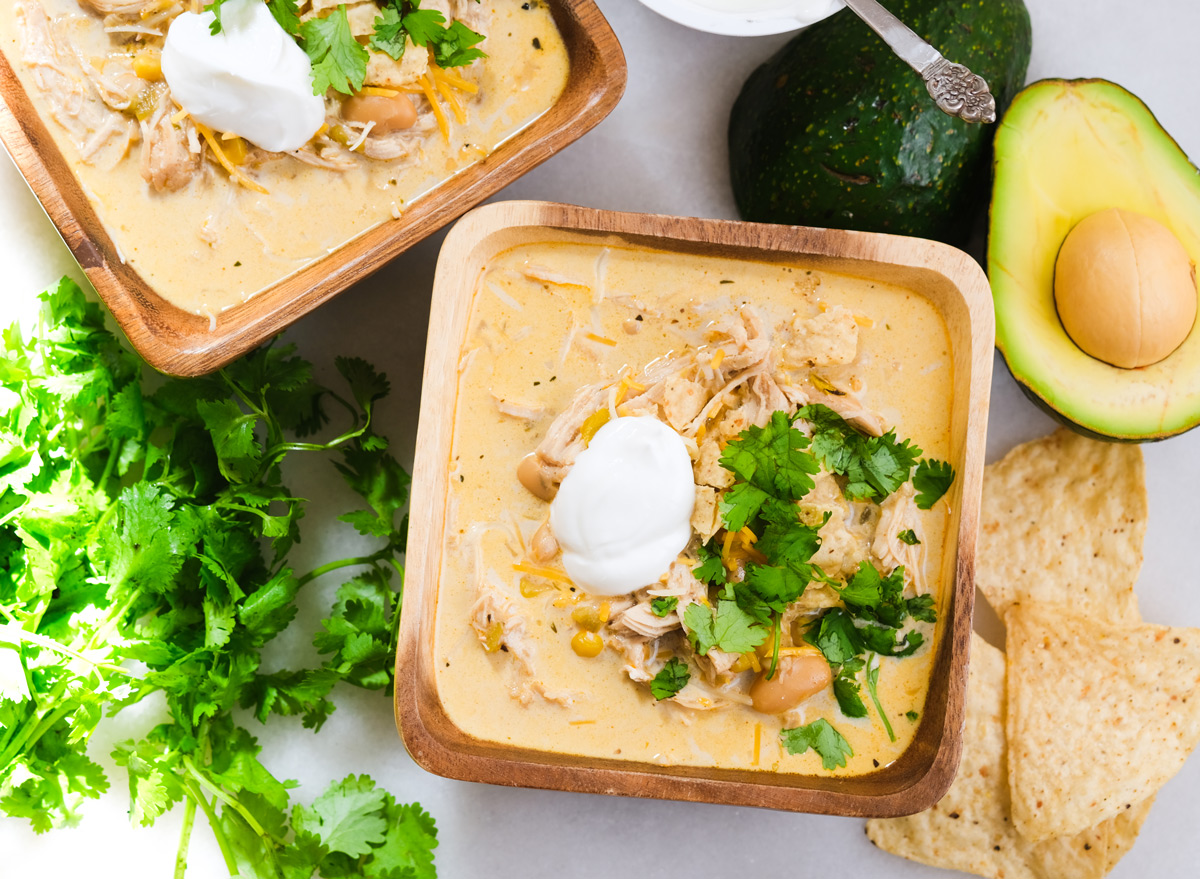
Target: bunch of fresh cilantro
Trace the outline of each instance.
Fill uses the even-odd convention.
[[[457,20],[447,25],[444,15],[438,10],[420,8],[420,0],[382,0],[380,13],[374,21],[374,30],[366,46],[359,43],[352,32],[345,3],[326,15],[301,22],[297,0],[266,0],[269,9],[280,26],[297,40],[308,56],[312,65],[314,94],[323,96],[329,88],[350,95],[362,88],[371,51],[383,53],[397,61],[402,59],[408,42],[433,52],[435,62],[443,69],[464,66],[487,55],[475,46],[486,38]],[[221,6],[225,0],[212,0],[207,8],[215,16],[209,27],[214,36],[222,31]]]
[[[145,826],[181,802],[185,820],[175,876],[182,877],[196,812],[204,814],[232,877],[432,877],[436,829],[418,805],[403,805],[363,774],[335,782],[309,806],[291,803],[292,782],[277,780],[258,759],[259,746],[238,718],[298,715],[316,732],[334,708],[329,696],[338,682],[387,691],[391,689],[405,519],[399,519],[410,480],[371,425],[376,402],[389,391],[387,379],[359,358],[336,361],[350,391],[345,397],[314,383],[310,366],[287,347],[266,346],[213,376],[191,380],[144,378],[145,368],[104,326],[102,311],[67,280],[45,295],[41,323],[28,340],[16,325],[3,333],[0,388],[0,811],[28,819],[39,833],[74,821],[81,801],[109,788],[105,772],[87,755],[88,738],[105,718],[156,693],[164,699],[170,718],[137,741],[122,742],[111,756],[127,771],[132,818]],[[287,563],[306,504],[281,481],[284,458],[307,452],[330,456],[364,506],[342,518],[379,542],[377,551],[298,573]],[[298,590],[323,573],[352,565],[358,574],[344,584],[314,643],[325,659],[319,667],[265,672],[262,649],[292,622]],[[327,442],[296,439],[327,431],[326,406],[343,410],[343,430]]]
[[[730,580],[715,541],[699,547],[699,565],[692,571],[699,580],[719,590],[713,606],[692,602],[682,614],[694,653],[703,656],[714,648],[730,653],[747,653],[772,638],[773,650],[767,677],[773,677],[778,664],[782,616],[814,580],[826,583],[840,595],[844,606],[827,610],[815,620],[804,638],[823,653],[832,668],[834,693],[843,714],[855,718],[867,716],[858,675],[865,671],[869,694],[891,739],[895,734],[877,694],[878,655],[908,656],[925,643],[922,633],[905,627],[908,620],[935,623],[936,612],[930,595],[905,599],[903,566],[884,577],[868,560],[845,582],[831,577],[810,561],[821,546],[820,529],[828,520],[805,522],[798,504],[815,486],[813,477],[822,467],[844,478],[843,494],[850,499],[881,502],[912,478],[917,507],[928,510],[952,486],[954,469],[945,462],[920,458],[922,450],[891,432],[877,438],[862,434],[827,406],[809,405],[792,414],[777,410],[764,427],[751,426],[723,448],[720,464],[734,476],[734,483],[721,497],[720,510],[725,535],[747,541],[761,560],[746,563],[741,581]],[[815,748],[827,769],[845,765],[850,744],[823,718],[805,727],[783,731],[784,744],[792,754]],[[691,678],[685,663],[674,658],[651,682],[651,692],[659,700],[675,696]],[[794,425],[801,417],[811,425],[811,439]],[[900,536],[905,543],[916,543],[917,537],[910,530]]]

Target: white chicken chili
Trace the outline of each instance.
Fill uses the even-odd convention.
[[[953,470],[948,463],[953,364],[946,324],[932,303],[909,289],[806,268],[649,251],[630,247],[555,241],[517,246],[490,260],[479,277],[461,357],[435,643],[438,694],[451,721],[471,736],[531,749],[667,764],[759,769],[805,774],[870,772],[897,759],[911,743],[921,717],[944,598],[941,583]],[[628,578],[592,583],[569,558],[589,538],[596,568],[621,568],[667,527],[646,511],[662,501],[658,478],[635,474],[665,468],[645,458],[604,479],[592,446],[623,423],[650,422],[684,448],[691,516],[673,554]],[[570,489],[578,466],[609,512],[564,528],[554,508]]]
[[[517,0],[304,0],[297,5],[256,0],[125,0],[0,0],[0,45],[119,252],[153,289],[178,308],[213,318],[384,222],[402,222],[408,206],[463,169],[479,161],[551,107],[566,86],[567,51],[546,3]]]

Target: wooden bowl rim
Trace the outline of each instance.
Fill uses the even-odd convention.
[[[396,663],[395,717],[402,740],[415,761],[427,770],[450,778],[504,785],[736,805],[862,817],[893,817],[925,810],[940,800],[954,780],[961,754],[974,599],[974,560],[983,472],[994,341],[994,317],[986,274],[968,254],[939,242],[882,234],[607,211],[562,204],[529,201],[495,203],[475,209],[456,224],[443,243],[434,284],[430,340],[447,311],[442,300],[454,297],[473,299],[473,289],[453,289],[445,263],[447,253],[468,254],[495,232],[526,227],[609,234],[658,241],[666,251],[694,244],[741,251],[749,259],[755,251],[784,255],[829,257],[880,262],[883,253],[897,266],[934,271],[954,285],[967,311],[971,370],[967,399],[955,403],[966,407],[959,500],[960,505],[951,618],[942,632],[933,671],[946,667],[946,702],[936,750],[925,769],[911,785],[881,794],[854,792],[855,782],[878,774],[840,778],[788,775],[789,784],[767,782],[776,775],[759,770],[699,770],[695,767],[659,767],[624,761],[601,761],[550,752],[523,752],[514,756],[472,753],[438,735],[426,721],[437,718],[449,724],[433,687],[430,700],[421,680],[433,646],[422,637],[431,632],[441,559],[417,545],[423,537],[421,519],[410,525],[405,598]],[[434,420],[445,401],[423,391],[417,440],[412,509],[444,516],[444,490],[429,497],[418,478],[423,468],[445,464],[427,460],[438,451],[430,441]],[[423,389],[435,386],[436,375],[454,355],[427,347]],[[481,749],[503,751],[505,746],[480,742]]]

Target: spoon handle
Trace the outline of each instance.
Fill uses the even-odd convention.
[[[949,115],[960,117],[968,122],[994,122],[996,118],[995,101],[984,79],[962,65],[950,61],[875,0],[844,0],[842,1],[888,44],[896,54],[924,79],[928,91],[938,107]]]

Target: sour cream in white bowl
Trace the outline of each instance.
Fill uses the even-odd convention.
[[[843,8],[842,0],[639,0],[644,5],[668,19],[695,29],[712,33],[737,36],[755,36],[783,33],[806,27],[829,16]]]

